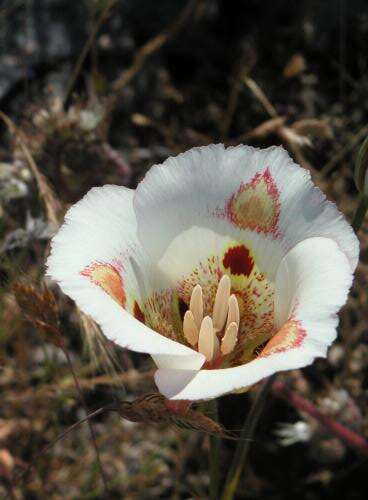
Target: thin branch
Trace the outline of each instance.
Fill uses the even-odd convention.
[[[319,173],[322,176],[327,176],[338,164],[344,157],[347,154],[353,150],[368,133],[368,125],[364,125],[359,131],[354,134],[349,143],[342,147],[339,152],[326,163]]]
[[[263,91],[255,81],[249,77],[244,76],[242,80],[243,82],[259,100],[271,118],[275,118],[279,116],[275,108],[269,100]]]
[[[259,389],[255,399],[247,416],[241,431],[240,440],[237,446],[230,469],[229,470],[222,497],[222,500],[232,500],[236,492],[240,478],[246,464],[252,441],[267,398],[268,393],[272,383],[273,377],[269,377]]]
[[[358,205],[352,222],[352,226],[355,232],[357,233],[361,227],[364,221],[366,214],[368,210],[368,197],[364,194],[363,193],[360,197]]]
[[[183,9],[174,23],[168,27],[162,32],[152,38],[139,49],[134,56],[132,65],[127,69],[123,71],[119,77],[114,81],[112,86],[113,94],[106,100],[105,111],[106,116],[109,116],[117,104],[119,100],[121,92],[126,86],[139,72],[142,68],[147,58],[157,51],[169,40],[176,36],[191,16],[199,0],[190,0]]]
[[[115,405],[107,405],[88,414],[83,418],[79,420],[73,424],[55,438],[41,449],[37,454],[33,456],[32,461],[28,464],[27,468],[18,475],[15,479],[17,481],[24,480],[29,473],[35,466],[38,460],[58,442],[63,439],[80,425],[101,414],[107,411],[117,411]]]
[[[219,482],[219,473],[220,457],[221,439],[217,436],[210,436],[209,462],[210,482],[210,500],[218,500]],[[216,399],[209,401],[208,407],[211,412],[211,416],[213,420],[218,421],[218,403]]]
[[[63,99],[63,105],[67,101],[70,94],[74,86],[80,72],[83,64],[88,54],[103,23],[106,19],[112,8],[117,0],[110,0],[102,11],[95,24],[78,58],[74,68],[68,85]]]
[[[274,128],[276,134],[277,133],[282,141],[286,143],[300,165],[312,173],[316,173],[314,167],[305,159],[300,146],[293,136],[296,135],[294,131],[284,125],[283,120],[280,120],[280,125]],[[242,80],[245,85],[250,89],[253,94],[259,101],[269,115],[274,120],[283,118],[279,116],[276,109],[256,82],[249,77],[245,76]]]
[[[41,172],[37,166],[22,136],[22,132],[18,129],[12,120],[4,113],[0,110],[0,117],[6,125],[11,133],[15,135],[19,143],[21,149],[29,165],[31,171],[36,181],[40,196],[44,203],[46,208],[47,219],[57,228],[59,226],[60,216],[63,211],[62,206],[48,182],[45,176]]]
[[[272,391],[273,395],[285,401],[299,411],[306,413],[321,424],[333,434],[343,440],[348,445],[364,456],[368,456],[368,442],[360,435],[344,426],[329,416],[322,413],[309,401],[301,396],[296,392],[289,388],[282,381],[275,381],[272,385]]]
[[[105,493],[108,494],[108,483],[106,475],[104,471],[99,452],[97,444],[96,435],[91,421],[87,418],[87,424],[89,427],[90,432],[92,441],[95,451],[96,457],[100,471],[102,480],[104,485]],[[72,374],[76,388],[78,393],[83,407],[87,417],[88,415],[88,408],[85,399],[72,363],[71,358],[68,352],[61,343],[60,346],[67,360],[68,365]]]

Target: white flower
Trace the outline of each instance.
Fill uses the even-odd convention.
[[[295,444],[299,442],[308,442],[311,438],[313,434],[313,430],[309,424],[303,421],[299,421],[295,423],[280,423],[278,428],[275,432],[279,439],[279,443],[283,446],[289,446]]]
[[[158,368],[154,378],[161,393],[170,399],[202,400],[241,390],[278,371],[303,367],[319,356],[325,356],[328,347],[336,337],[337,313],[346,300],[358,256],[358,241],[353,231],[336,208],[311,181],[309,173],[292,162],[285,150],[279,146],[263,150],[242,146],[225,149],[221,144],[193,149],[152,168],[135,191],[119,186],[96,187],[68,211],[65,223],[54,238],[47,273],[58,282],[65,293],[74,299],[80,308],[98,322],[109,339],[128,349],[151,354]]]

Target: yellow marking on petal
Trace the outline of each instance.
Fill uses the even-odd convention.
[[[219,283],[217,291],[213,311],[213,324],[216,331],[221,331],[224,326],[226,319],[228,311],[228,303],[230,295],[231,287],[231,280],[227,275],[223,275]]]
[[[199,331],[196,324],[193,314],[190,310],[187,310],[184,316],[183,325],[183,331],[185,339],[186,339],[191,346],[195,346],[198,342],[199,335]]]
[[[199,334],[198,345],[198,351],[205,356],[207,361],[210,362],[214,359],[218,352],[219,346],[219,342],[215,333],[211,317],[207,316],[203,319],[201,326]]]
[[[224,356],[232,352],[237,342],[238,324],[234,322],[231,322],[226,329],[226,331],[221,343],[221,352]]]
[[[193,315],[196,324],[199,330],[203,319],[203,295],[202,288],[198,283],[193,289],[191,296],[189,308]]]
[[[280,202],[278,189],[268,168],[263,172],[257,174],[248,184],[242,184],[238,190],[231,198],[227,207],[227,214],[232,222],[243,229],[250,229],[258,232],[271,233],[276,233],[280,214]]]
[[[228,304],[228,315],[227,319],[226,328],[224,329],[227,329],[230,324],[234,322],[239,328],[240,320],[240,314],[238,301],[235,295],[233,294],[232,294],[229,299]]]
[[[94,283],[99,286],[118,303],[124,307],[126,302],[126,295],[124,290],[122,277],[112,264],[93,263],[93,264],[84,269],[81,273],[82,275],[87,277]]]
[[[291,319],[286,322],[276,334],[270,339],[265,347],[260,354],[260,357],[265,357],[273,354],[280,353],[287,351],[291,349],[297,348],[301,346],[306,335],[306,331],[302,327],[299,321]]]

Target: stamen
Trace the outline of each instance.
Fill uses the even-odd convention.
[[[240,316],[238,300],[234,294],[230,296],[228,303],[228,314],[226,326],[226,327],[225,331],[231,323],[234,322],[239,326],[240,322]]]
[[[198,283],[193,289],[190,301],[190,305],[189,308],[193,315],[196,324],[199,331],[201,326],[203,318],[203,295],[202,288]]]
[[[237,342],[238,325],[234,322],[231,322],[227,328],[224,336],[221,343],[221,352],[224,356],[232,352]]]
[[[223,275],[219,283],[216,295],[213,312],[213,324],[216,331],[221,331],[224,326],[226,319],[229,306],[228,304],[230,295],[231,285],[231,280],[227,275]]]
[[[194,317],[191,311],[187,310],[184,316],[183,325],[183,331],[185,339],[186,339],[191,346],[195,346],[198,342],[199,334],[199,330],[196,325]]]
[[[211,362],[217,355],[219,351],[219,342],[215,333],[211,317],[207,316],[203,320],[201,326],[199,334],[198,345],[198,351],[205,356],[208,362]]]

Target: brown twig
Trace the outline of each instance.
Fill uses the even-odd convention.
[[[22,133],[16,126],[12,120],[4,113],[0,110],[0,118],[4,121],[10,132],[16,136],[22,151],[29,165],[31,171],[36,181],[40,196],[45,205],[48,220],[57,228],[60,222],[60,218],[63,211],[63,208],[60,202],[57,198],[53,190],[49,184],[45,176],[41,172],[37,166],[23,138]]]
[[[97,444],[96,435],[93,427],[88,416],[88,408],[81,388],[75,371],[73,365],[71,358],[67,350],[61,341],[60,346],[67,360],[68,365],[73,377],[76,388],[80,398],[81,402],[86,414],[87,422],[90,432],[92,441],[101,475],[102,480],[104,485],[105,493],[108,494],[108,483],[107,479],[101,460],[100,455]]]
[[[244,422],[241,432],[239,441],[230,467],[228,472],[221,499],[224,500],[231,500],[234,498],[239,482],[241,476],[244,471],[253,439],[267,399],[275,374],[264,381],[259,388],[255,398]]]
[[[256,82],[250,77],[244,76],[242,81],[246,85],[262,104],[266,111],[267,111],[271,118],[275,118],[279,116],[276,109]]]
[[[48,451],[58,442],[67,436],[71,432],[84,422],[89,422],[93,418],[107,411],[117,411],[116,405],[107,405],[88,414],[84,417],[73,424],[60,434],[54,439],[46,445],[33,457],[32,461],[28,464],[27,468],[18,475],[15,479],[17,481],[24,480],[29,473],[35,466],[39,458]]]
[[[368,133],[368,125],[364,125],[359,131],[354,134],[349,143],[342,147],[338,153],[328,161],[320,171],[320,176],[327,176],[338,164],[343,158],[347,154],[355,148],[365,137]]]
[[[58,326],[58,311],[56,301],[54,295],[45,287],[41,290],[37,289],[33,286],[27,285],[20,283],[15,283],[12,287],[18,304],[25,315],[26,319],[38,329],[44,338],[46,338],[63,351],[77,391],[86,414],[88,416],[88,408],[68,351],[65,346],[63,336]],[[101,462],[95,434],[91,422],[87,420],[92,439],[92,443],[95,450],[97,460],[106,493],[108,493],[107,480]]]
[[[186,23],[193,13],[194,9],[198,2],[198,0],[190,0],[181,12],[175,22],[168,27],[162,32],[152,38],[139,49],[134,56],[132,65],[127,69],[123,71],[119,77],[113,82],[112,87],[113,92],[106,101],[105,108],[105,114],[108,118],[119,100],[121,92],[126,86],[139,72],[142,68],[147,58],[160,49],[165,43],[176,35]],[[105,119],[102,127],[106,126]],[[102,135],[106,135],[105,131]]]
[[[315,405],[303,397],[293,390],[287,387],[283,382],[277,380],[272,383],[272,391],[273,395],[285,401],[301,412],[307,413],[310,416],[316,420],[333,434],[338,437],[361,454],[368,457],[368,442],[360,435],[346,427],[329,416],[322,413],[317,409]]]
[[[111,0],[106,3],[105,9],[103,9],[94,25],[92,30],[77,60],[74,68],[68,85],[63,99],[63,105],[67,101],[70,94],[74,86],[80,72],[83,64],[93,44],[99,30],[109,14],[111,9],[117,0]]]
[[[298,163],[308,170],[312,173],[315,173],[315,169],[305,158],[302,152],[300,145],[297,140],[298,136],[297,132],[286,126],[284,121],[280,119],[280,123],[274,130],[283,142],[287,144],[288,148],[290,149]],[[244,84],[248,87],[256,98],[257,98],[271,118],[275,120],[281,118],[277,112],[276,108],[272,104],[258,84],[252,79],[250,77],[244,76],[242,80]],[[308,142],[306,138],[304,138],[304,143]],[[298,137],[301,139],[302,136]]]

